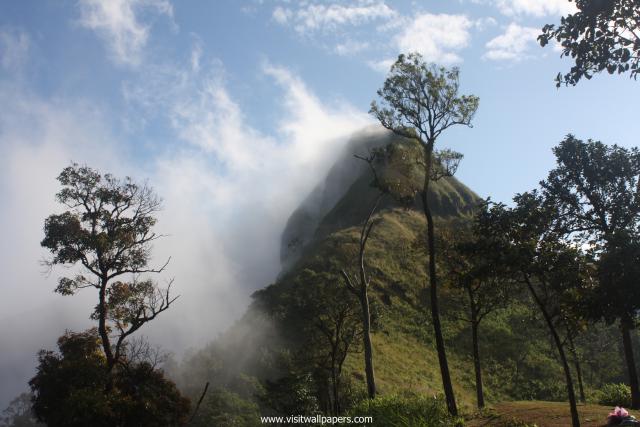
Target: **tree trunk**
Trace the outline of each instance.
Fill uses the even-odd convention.
[[[623,343],[625,357],[629,379],[629,384],[631,389],[632,409],[640,409],[640,392],[637,373],[630,332],[632,328],[631,325],[632,322],[628,319],[621,319],[621,328]]]
[[[363,335],[364,347],[365,369],[367,384],[368,395],[370,399],[374,399],[376,394],[375,376],[373,362],[373,354],[370,330],[371,330],[370,313],[369,301],[366,287],[364,287],[361,296],[360,300],[362,308],[363,320]]]
[[[476,382],[477,406],[480,410],[485,406],[483,388],[482,376],[479,349],[479,327],[480,321],[478,318],[478,312],[471,287],[467,284],[465,287],[468,293],[470,312],[470,316],[472,331],[472,349]]]
[[[337,368],[336,367],[336,360],[335,356],[332,356],[331,367],[331,376],[332,384],[333,400],[332,411],[334,416],[338,416],[340,408],[339,407],[339,397]]]
[[[529,279],[526,279],[528,287],[535,301],[540,309],[550,331],[559,354],[564,371],[572,421],[572,427],[580,427],[580,423],[572,377],[571,374],[570,369],[562,343],[552,319],[543,303],[538,296]]]
[[[114,358],[110,343],[107,327],[107,311],[106,292],[107,280],[106,278],[102,278],[101,286],[99,290],[98,323],[98,330],[102,343],[103,351],[104,351],[107,363],[107,369],[110,374],[115,364]]]
[[[573,339],[569,334],[569,340],[570,350],[572,354],[574,361],[575,368],[578,382],[580,397],[580,402],[585,403],[586,399],[584,390],[583,379],[582,373],[581,366],[575,346]]]
[[[422,193],[423,208],[427,223],[428,266],[430,294],[431,311],[439,363],[445,396],[446,401],[449,413],[454,416],[458,415],[456,403],[448,366],[444,341],[441,328],[437,289],[437,281],[435,255],[435,238],[434,223],[428,200],[428,191],[430,179],[431,165],[433,149],[433,142],[429,142],[425,147],[425,170],[424,185]]]
[[[485,404],[484,399],[481,366],[479,350],[479,343],[478,336],[479,322],[476,320],[472,320],[472,333],[473,353],[473,357],[476,381],[477,406],[480,409],[484,408]]]

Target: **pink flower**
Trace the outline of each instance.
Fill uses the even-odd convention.
[[[628,411],[622,407],[620,407],[616,406],[614,410],[608,415],[608,418],[616,420],[621,420],[624,418],[628,417],[629,415]]]

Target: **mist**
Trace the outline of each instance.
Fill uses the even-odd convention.
[[[372,124],[366,114],[342,102],[324,104],[290,70],[265,62],[259,71],[280,93],[273,106],[283,112],[272,134],[253,128],[225,84],[220,64],[213,61],[207,66],[193,60],[188,64],[152,74],[160,78],[143,81],[144,69],[122,88],[127,103],[124,115],[80,97],[38,97],[15,80],[0,83],[0,95],[5,101],[0,118],[0,231],[3,237],[0,249],[1,288],[0,311],[0,406],[5,407],[14,396],[28,389],[28,380],[33,376],[39,349],[54,349],[56,340],[66,329],[79,331],[92,326],[89,316],[96,299],[92,290],[83,290],[71,298],[54,294],[56,279],[71,272],[63,267],[47,272],[40,263],[47,255],[39,246],[46,216],[62,211],[53,198],[59,187],[55,176],[72,161],[151,185],[164,202],[154,231],[166,235],[155,243],[153,265],[161,265],[170,257],[168,268],[157,279],[161,285],[174,278],[175,305],[139,332],[179,359],[188,350],[201,348],[225,330],[244,312],[252,292],[272,282],[280,270],[280,240],[287,218],[323,178],[354,132]],[[165,120],[171,132],[170,142],[161,147],[150,147],[141,153],[131,149],[131,142],[145,133],[141,120]],[[144,112],[152,105],[162,116],[145,117]]]

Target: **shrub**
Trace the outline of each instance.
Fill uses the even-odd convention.
[[[598,402],[600,405],[611,406],[616,406],[631,407],[631,393],[630,388],[628,385],[621,383],[617,384],[611,383],[603,386],[598,393]]]
[[[377,398],[373,400],[364,399],[349,412],[349,416],[371,416],[373,421],[364,425],[372,427],[449,427],[463,425],[461,420],[452,418],[448,413],[442,397],[434,397],[430,398],[413,395],[403,396],[391,395]]]

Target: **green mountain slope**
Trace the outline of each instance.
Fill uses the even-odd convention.
[[[410,150],[412,142],[397,139],[385,133],[353,140],[324,180],[292,215],[283,234],[281,255],[283,270],[277,281],[254,294],[254,301],[243,318],[213,343],[186,360],[181,384],[192,396],[198,396],[200,384],[210,380],[217,393],[202,404],[215,414],[247,411],[248,407],[263,415],[273,409],[273,399],[289,400],[294,396],[305,396],[315,393],[306,381],[319,381],[311,354],[322,353],[321,343],[309,343],[308,334],[316,325],[305,308],[305,299],[315,295],[315,286],[325,285],[338,291],[345,287],[339,273],[342,268],[355,273],[360,228],[377,193],[371,186],[372,176],[366,164],[352,155],[366,155],[369,149],[393,143]],[[441,393],[441,384],[426,291],[426,259],[423,243],[426,224],[418,201],[402,205],[388,196],[375,214],[376,224],[367,247],[366,265],[371,278],[371,301],[374,329],[372,335],[377,384],[381,394],[414,392],[432,395]],[[486,318],[481,327],[481,349],[486,396],[489,402],[514,399],[564,400],[562,373],[544,327],[524,290],[513,289],[514,300],[506,309]],[[475,406],[474,378],[469,330],[460,296],[443,273],[441,293],[444,332],[455,391],[463,409]],[[578,344],[588,387],[623,380],[620,351],[601,352],[602,345],[617,346],[617,333],[608,326],[596,326]],[[434,182],[429,195],[438,229],[449,227],[454,230],[469,220],[479,197],[454,177]],[[355,399],[364,393],[365,384],[362,354],[356,351],[348,354],[343,371],[345,393]],[[418,168],[410,156],[400,156],[401,161],[389,163],[379,172],[393,176],[401,174],[407,186],[420,187],[422,180]],[[297,413],[305,412],[300,406],[295,406]],[[265,396],[270,397],[272,403],[265,403]]]

